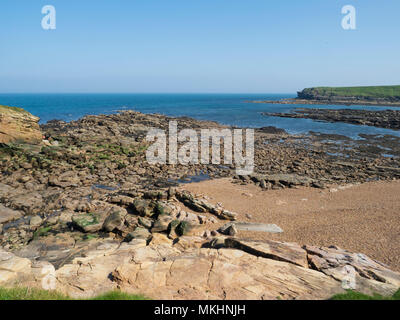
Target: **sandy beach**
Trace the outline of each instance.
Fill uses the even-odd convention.
[[[373,182],[321,190],[313,188],[301,187],[297,189],[270,190],[265,191],[254,185],[231,184],[231,179],[225,178],[184,185],[185,189],[194,193],[207,196],[214,203],[222,203],[224,207],[239,214],[239,221],[266,223],[276,224],[285,231],[280,234],[274,234],[259,232],[247,232],[239,231],[239,237],[261,240],[266,239],[272,239],[282,241],[325,246],[335,245],[356,252],[361,252],[388,265],[393,269],[400,270],[400,181],[386,182]]]

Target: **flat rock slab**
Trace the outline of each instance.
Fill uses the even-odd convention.
[[[250,254],[257,256],[286,262],[301,266],[301,267],[308,268],[307,252],[303,249],[298,244],[292,243],[286,243],[275,241],[269,240],[265,240],[261,242],[257,241],[248,241],[240,240],[232,238],[227,238],[225,241],[225,246],[229,248],[233,248],[242,250]]]
[[[270,224],[250,223],[240,222],[236,223],[235,221],[234,225],[236,226],[237,230],[246,231],[264,232],[273,233],[282,233],[283,231],[280,227],[274,224]]]
[[[238,230],[245,231],[263,232],[274,233],[282,233],[283,231],[280,227],[274,224],[249,223],[243,222],[230,222],[221,227],[218,231],[224,234],[228,234],[227,232],[230,227],[233,226]]]
[[[338,269],[343,265],[355,269],[362,268],[363,273],[379,269],[386,274],[387,278],[376,279],[369,279],[357,269],[357,285],[356,290],[365,293],[365,289],[379,293],[391,293],[395,288],[394,284],[398,275],[376,262],[363,255],[355,254],[336,248],[321,248],[308,246],[303,249],[298,244],[273,241],[248,241],[231,238],[225,239],[225,246],[220,249],[199,248],[188,246],[174,245],[165,235],[147,245],[143,239],[121,244],[116,241],[101,239],[90,242],[83,251],[61,267],[53,269],[56,280],[56,290],[74,297],[90,297],[118,288],[125,292],[143,294],[153,299],[234,299],[238,300],[253,299],[327,299],[335,294],[344,292],[342,270]],[[28,259],[19,258],[12,254],[0,251],[0,280],[6,283],[18,279],[22,285],[34,287],[41,286],[41,279],[33,276],[40,271],[42,265],[52,266],[47,262],[41,261],[38,268],[31,267]],[[19,276],[22,272],[32,282],[24,282]],[[194,240],[187,238],[188,244]],[[310,268],[307,259],[311,259]]]
[[[348,277],[344,271],[347,267],[349,275],[353,277],[355,289],[370,293],[377,292],[381,294],[393,294],[400,286],[400,274],[392,271],[385,265],[370,258],[360,253],[353,253],[335,246],[327,247],[319,247],[306,245],[304,248],[307,252],[309,261],[312,268],[331,276],[339,280],[343,280],[344,275]]]
[[[240,250],[230,249],[189,249],[180,251],[166,244],[160,244],[153,246],[143,246],[130,249],[118,249],[107,255],[99,255],[90,259],[63,266],[56,273],[58,289],[75,297],[98,294],[112,289],[118,286],[123,292],[140,293],[154,299],[287,299],[326,299],[339,292],[343,292],[339,282],[324,274],[289,263],[256,257]]]

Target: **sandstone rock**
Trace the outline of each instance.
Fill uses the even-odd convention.
[[[124,218],[120,212],[117,211],[110,214],[105,220],[103,224],[103,229],[109,232],[111,232],[116,229],[119,230],[121,229],[124,223]]]
[[[179,212],[176,218],[181,221],[185,221],[191,224],[198,224],[200,223],[199,219],[197,215],[193,213],[184,211],[183,210]]]
[[[4,251],[0,249],[0,284],[10,283],[11,282],[18,279],[22,275],[26,275],[31,273],[31,261],[28,259],[18,257],[11,253]]]
[[[39,227],[42,223],[43,220],[42,219],[40,216],[34,216],[30,218],[30,222],[29,222],[31,227],[34,228],[35,228]]]
[[[58,176],[50,176],[49,179],[48,184],[51,186],[56,186],[64,188],[71,187],[75,187],[79,185],[80,181],[80,179],[74,171],[68,171]]]
[[[56,271],[54,265],[50,263],[47,261],[36,261],[32,263],[32,269],[31,267],[32,273],[34,278],[37,283],[41,283],[42,287],[42,289],[52,290],[52,289],[56,288]]]
[[[287,262],[306,268],[308,268],[308,264],[307,255],[306,251],[296,244],[292,243],[287,243],[274,241],[270,240],[258,241],[248,241],[240,240],[232,238],[227,238],[225,242],[226,247],[239,249],[256,256]]]
[[[205,200],[200,199],[196,199],[192,194],[185,190],[183,191],[177,191],[176,194],[177,199],[183,203],[189,208],[197,212],[202,213],[208,212],[217,216],[218,218],[226,220],[237,220],[237,214],[224,209],[217,206],[214,206]]]
[[[151,202],[147,200],[144,200],[138,199],[133,202],[132,207],[135,211],[138,214],[142,216],[149,217],[150,217],[154,214],[153,209],[151,206]]]
[[[22,142],[26,143],[39,144],[42,140],[43,136],[38,125],[39,119],[23,109],[14,107],[0,106],[0,143],[18,143]]]
[[[5,184],[1,183],[0,184],[0,198],[8,196],[14,189],[11,187]]]
[[[50,216],[46,219],[45,224],[48,226],[52,226],[57,224],[60,220],[60,216],[56,215],[51,215],[53,216]]]
[[[70,210],[63,210],[60,215],[58,221],[63,224],[66,224],[72,222],[72,218],[74,214],[74,212]]]
[[[155,221],[153,226],[151,230],[152,232],[153,233],[158,232],[162,232],[167,231],[170,224],[173,219],[171,216],[165,215],[160,215],[156,221]]]
[[[234,224],[238,230],[247,231],[263,232],[274,233],[282,233],[283,231],[281,228],[274,224],[269,224],[251,223],[239,222],[235,222]]]
[[[139,224],[139,218],[136,216],[129,214],[125,216],[125,223],[129,229],[135,229]]]
[[[139,217],[138,220],[139,224],[148,229],[150,229],[151,228],[153,224],[152,220],[148,219],[144,217]]]
[[[100,201],[94,201],[89,205],[93,211],[86,214],[73,215],[72,219],[72,223],[79,229],[85,232],[96,232],[102,229],[105,222],[108,217],[111,215],[113,215],[107,223],[107,227],[111,227],[119,222],[121,222],[118,226],[119,228],[122,227],[122,223],[125,216],[127,216],[127,212],[126,209]]]
[[[23,216],[22,215],[20,211],[13,210],[9,208],[6,207],[0,203],[0,224],[4,224],[18,219]]]
[[[44,204],[43,202],[43,198],[41,194],[37,192],[33,192],[31,193],[27,193],[19,194],[10,198],[10,206],[14,209],[23,211],[27,213],[28,214],[35,214],[40,213],[41,210]]]
[[[226,247],[225,242],[226,241],[226,237],[222,236],[218,236],[211,240],[209,244],[211,248],[218,249]]]
[[[117,196],[111,196],[108,200],[109,203],[112,203],[120,205],[128,206],[133,204],[134,200],[134,198],[127,196],[119,195],[115,195]]]
[[[180,249],[178,250],[184,251],[190,248],[201,248],[204,244],[206,241],[204,238],[195,236],[182,236],[178,238],[176,244],[175,242],[174,247]]]
[[[139,227],[134,230],[134,231],[130,233],[126,236],[125,241],[129,242],[133,240],[134,239],[142,239],[147,240],[151,238],[151,234],[148,230],[144,228]]]
[[[169,238],[174,239],[178,237],[178,234],[176,233],[176,229],[180,222],[179,220],[173,220],[169,225],[167,230]]]
[[[167,237],[167,235],[160,233],[154,233],[153,232],[151,241],[149,245],[151,246],[155,246],[163,244],[166,245],[172,246],[173,242],[170,238]]]
[[[177,226],[175,230],[178,236],[183,236],[189,234],[189,232],[193,230],[193,225],[186,221],[181,221],[178,226]]]
[[[75,226],[79,229],[85,232],[96,232],[102,229],[103,225],[102,217],[97,213],[90,213],[86,214],[75,215],[72,217],[72,221]]]
[[[118,288],[126,292],[143,294],[155,299],[326,299],[335,294],[344,292],[343,281],[339,271],[328,274],[307,268],[307,252],[295,244],[283,243],[271,241],[255,242],[241,241],[230,238],[220,242],[228,244],[229,248],[212,249],[200,248],[205,239],[198,237],[181,237],[174,246],[165,235],[156,234],[148,247],[145,240],[136,240],[120,245],[115,241],[103,240],[89,244],[85,250],[55,271],[57,290],[75,297],[87,297],[100,294]],[[366,278],[357,274],[357,282],[376,292],[391,293],[393,285]],[[357,256],[364,268],[370,267],[370,259]],[[31,270],[28,262],[22,261],[23,267],[14,269]],[[322,253],[314,248],[308,248],[311,255],[321,254]],[[0,254],[0,261],[8,259],[11,254]],[[343,254],[335,251],[328,254],[331,255]],[[342,255],[336,260],[349,259]],[[328,250],[323,249],[326,258]],[[40,283],[40,275],[35,279]],[[368,280],[368,286],[364,283]]]
[[[236,222],[230,222],[219,228],[218,231],[219,232],[226,235],[230,235],[229,233],[231,229],[232,225],[233,227],[234,225],[236,230],[249,231],[262,232],[275,233],[279,233],[283,232],[283,230],[274,224],[260,224],[256,223]]]
[[[320,273],[290,264],[263,258],[257,258],[242,251],[229,249],[212,250],[214,249],[195,249],[191,248],[182,255],[174,255],[158,260],[149,256],[154,262],[149,264],[140,259],[141,264],[125,264],[118,267],[112,274],[113,279],[124,291],[141,292],[157,299],[278,299],[294,299],[327,298],[343,290],[338,282]]]
[[[81,250],[75,239],[71,237],[71,235],[67,233],[61,234],[44,236],[33,240],[27,245],[20,249],[14,252],[18,257],[26,258],[36,262],[38,260],[43,261],[47,261],[51,263],[57,267],[67,262],[69,258],[71,258]],[[87,245],[83,243],[84,246]]]
[[[219,216],[219,218],[227,220],[236,220],[237,218],[237,214],[229,211],[227,210],[222,210],[218,216]]]
[[[363,254],[357,253],[352,253],[334,246],[328,248],[324,247],[308,246],[303,246],[307,253],[310,266],[314,269],[322,272],[333,277],[338,280],[342,281],[346,273],[344,273],[344,267],[349,266],[354,269],[354,273],[356,289],[367,294],[371,294],[375,290],[375,292],[385,295],[392,295],[400,286],[400,274],[392,271],[384,265],[369,258]],[[379,284],[385,283],[385,286],[380,286]]]

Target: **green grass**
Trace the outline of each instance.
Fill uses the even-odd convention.
[[[0,288],[0,300],[72,300],[68,296],[58,293],[58,292],[42,290],[30,288],[11,288],[13,289]]]
[[[31,114],[29,112],[21,108],[8,106],[0,105],[0,113],[7,113],[7,114],[15,112],[27,114]]]
[[[9,289],[0,287],[0,300],[147,300],[149,299],[142,295],[136,295],[128,294],[118,291],[112,291],[96,297],[89,299],[72,299],[71,297],[62,294],[55,291],[49,291],[30,288],[15,288]]]
[[[349,290],[344,294],[339,294],[332,297],[331,300],[400,300],[400,288],[393,296],[389,297],[385,297],[381,295],[377,294],[375,294],[371,296],[350,290]]]
[[[113,291],[102,295],[100,295],[94,298],[90,299],[91,300],[147,300],[149,299],[141,295],[134,295],[128,294],[118,291]]]
[[[354,87],[320,87],[308,88],[303,90],[304,93],[316,94],[326,96],[351,96],[367,98],[389,98],[400,97],[400,84],[395,86],[376,86]]]

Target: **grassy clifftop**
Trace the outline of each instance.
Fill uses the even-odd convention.
[[[0,105],[0,113],[2,114],[6,114],[19,113],[28,115],[31,114],[27,111],[21,108],[16,107],[12,107],[8,106]]]
[[[376,86],[354,87],[321,87],[307,88],[300,92],[298,92],[298,98],[305,99],[321,99],[323,98],[330,99],[334,97],[372,99],[377,99],[400,100],[400,85],[396,85],[394,86]]]

